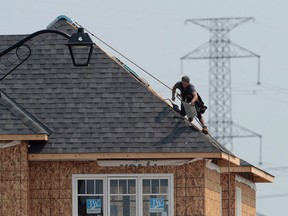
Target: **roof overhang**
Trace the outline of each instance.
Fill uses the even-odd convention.
[[[252,174],[253,180],[254,182],[263,183],[272,183],[274,180],[274,176],[273,176],[266,172],[253,166],[238,166],[234,167],[220,167],[221,173],[248,173]]]
[[[26,141],[48,141],[48,135],[46,134],[0,134],[0,141],[11,141],[15,140]]]
[[[114,160],[163,160],[167,159],[171,160],[188,159],[192,160],[195,159],[216,159],[217,163],[220,167],[221,173],[248,173],[252,174],[254,182],[265,182],[270,183],[274,181],[274,176],[253,166],[240,166],[240,159],[234,156],[224,153],[187,153],[189,152],[181,153],[155,153],[151,152],[149,153],[55,153],[31,153],[27,156],[29,161],[81,161]]]
[[[66,161],[74,161],[105,160],[116,160],[123,159],[127,160],[144,159],[151,159],[155,160],[160,159],[168,159],[172,160],[183,159],[195,159],[199,158],[204,159],[215,159],[220,160],[222,164],[226,164],[230,163],[231,165],[236,166],[240,164],[239,158],[223,153],[191,153],[187,152],[183,153],[179,153],[175,152],[171,153],[167,153],[163,152],[159,153],[148,152],[146,153],[65,153],[42,153],[32,154],[34,153],[28,155],[28,161],[57,161],[61,160]]]

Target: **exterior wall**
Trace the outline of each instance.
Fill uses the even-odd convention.
[[[220,188],[219,184],[220,178],[220,174],[215,171],[208,170],[205,165],[205,161],[201,160],[187,165],[177,166],[129,167],[99,167],[96,162],[51,162],[47,161],[43,162],[30,162],[30,215],[51,215],[72,216],[72,174],[111,174],[115,173],[119,174],[146,173],[174,173],[174,216],[188,216],[215,215],[215,210],[217,215],[220,210],[220,197],[219,192]]]
[[[242,199],[242,215],[245,216],[255,216],[256,214],[256,193],[255,189],[250,186],[249,185],[242,182],[237,181],[237,176],[234,174],[230,174],[230,187],[228,187],[229,183],[229,175],[227,174],[223,174],[221,175],[222,195],[222,208],[223,216],[228,216],[229,202],[229,192],[228,192],[230,189],[230,216],[235,216],[236,192],[236,187],[240,188],[241,189]],[[251,182],[251,184],[253,184],[254,185],[255,184]]]
[[[176,167],[176,172],[174,186],[174,216],[196,216],[205,215],[204,205],[205,203],[205,199],[204,195],[205,191],[204,168],[205,161],[201,161],[195,162],[187,165]]]
[[[220,172],[215,170],[207,169],[206,167],[205,172],[205,214],[206,216],[210,216],[221,215],[221,195],[220,176]]]
[[[20,144],[12,147],[4,148],[0,149],[0,215],[11,216],[28,216],[28,176],[29,176],[27,155],[27,144],[23,142]]]
[[[230,174],[230,178],[228,174],[222,174],[221,177],[222,196],[222,216],[235,216],[235,176],[234,174]],[[230,215],[229,212],[229,208],[230,210]],[[229,183],[230,181],[230,185],[229,187]],[[229,198],[230,195],[230,200]]]
[[[255,216],[256,214],[256,193],[255,189],[251,188],[249,185],[236,181],[236,187],[241,188],[242,192],[242,215],[245,216]]]
[[[230,216],[235,215],[235,190],[237,186],[242,189],[242,215],[249,216],[256,216],[256,191],[250,186],[237,180],[234,174],[230,174],[230,187],[228,187],[229,178],[229,174],[219,174],[219,172],[207,168],[204,160],[180,166],[136,167],[99,167],[96,162],[51,162],[47,161],[39,162],[30,162],[28,168],[27,153],[27,144],[23,143],[16,146],[3,149],[0,149],[0,215],[10,216],[43,215],[56,215],[67,216],[72,214],[72,174],[104,174],[121,173],[125,174],[140,173],[174,173],[174,215],[177,216],[208,216],[220,215],[221,202],[220,191],[222,187],[222,215],[226,216],[230,207]],[[230,206],[228,204],[228,196],[230,193]]]

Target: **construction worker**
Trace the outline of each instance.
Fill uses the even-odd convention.
[[[200,110],[201,102],[200,104],[198,95],[199,96],[195,88],[195,86],[190,83],[190,78],[187,76],[183,76],[181,80],[174,85],[172,89],[172,101],[175,101],[175,97],[176,89],[179,89],[181,93],[181,100],[188,103],[191,103],[191,106],[195,106],[197,113],[197,117],[202,125],[202,131],[204,134],[208,134],[208,129],[206,125],[205,124],[204,118],[203,118],[201,113]],[[180,113],[182,116],[186,116],[186,112],[181,102],[181,109]],[[189,121],[191,121],[194,119],[190,119],[189,117]]]

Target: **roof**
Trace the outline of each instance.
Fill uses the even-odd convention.
[[[0,84],[1,93],[0,107],[3,111],[0,115],[1,122],[3,118],[7,124],[0,124],[0,134],[49,134],[48,142],[31,142],[29,153],[53,153],[130,152],[230,152],[213,140],[208,138],[180,116],[164,101],[150,90],[132,73],[108,55],[97,46],[95,50],[89,67],[74,67],[71,63],[71,59],[65,44],[65,39],[58,35],[48,34],[34,38],[29,41],[32,51],[31,57],[18,68],[2,80]],[[1,77],[10,71],[18,61],[13,54],[2,57],[0,64],[0,73]],[[50,24],[50,28],[56,28],[71,34],[75,29],[64,19],[59,19]],[[1,44],[7,47],[15,43],[24,36],[7,36],[0,36]]]

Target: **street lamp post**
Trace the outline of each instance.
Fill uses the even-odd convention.
[[[10,71],[3,76],[0,80],[1,81],[2,80],[13,71],[29,58],[31,55],[31,50],[29,46],[24,43],[35,37],[42,34],[51,33],[57,34],[69,39],[67,44],[72,60],[74,66],[88,66],[90,62],[93,50],[94,44],[90,37],[87,33],[84,33],[84,29],[82,28],[78,28],[78,31],[70,36],[70,35],[64,32],[58,30],[46,29],[38,31],[29,35],[15,44],[11,46],[5,50],[0,53],[0,58],[11,51],[15,49],[16,49],[16,54],[19,59],[21,62],[17,65]],[[22,46],[25,46],[29,51],[28,55],[23,59],[21,59],[17,53],[18,49]]]

